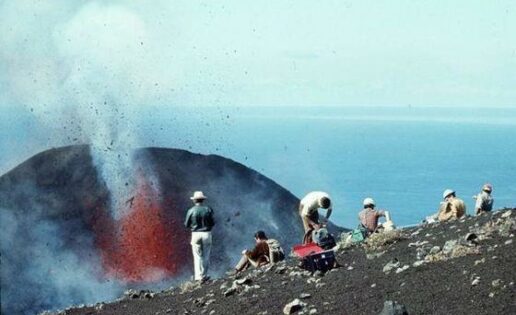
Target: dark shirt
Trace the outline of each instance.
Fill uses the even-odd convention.
[[[189,228],[193,232],[211,231],[211,230],[215,223],[214,221],[212,208],[205,206],[200,205],[196,205],[189,209],[186,216],[185,223],[185,227]]]

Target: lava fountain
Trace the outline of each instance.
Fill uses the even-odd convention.
[[[96,235],[97,247],[101,253],[103,266],[107,276],[126,282],[156,282],[178,274],[184,262],[184,244],[188,244],[186,231],[173,230],[169,227],[178,226],[176,221],[180,221],[180,217],[170,217],[165,210],[170,205],[171,201],[165,202],[158,185],[140,169],[136,177],[135,192],[122,204],[126,208],[121,211],[122,215],[120,219],[115,219],[110,216],[108,211],[102,208],[93,226]]]

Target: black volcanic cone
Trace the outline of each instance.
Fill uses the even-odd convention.
[[[202,155],[176,149],[146,148],[135,151],[133,165],[135,179],[138,189],[124,201],[130,211],[126,218],[118,221],[109,213],[110,193],[93,164],[89,146],[70,146],[42,152],[0,177],[0,217],[2,221],[2,276],[1,280],[2,310],[8,313],[30,312],[77,303],[88,303],[118,295],[123,285],[105,284],[115,278],[125,284],[184,277],[192,272],[189,232],[183,227],[183,218],[191,203],[189,196],[196,190],[202,190],[208,197],[207,203],[215,209],[216,225],[213,232],[212,272],[219,273],[230,268],[236,261],[242,249],[253,247],[253,232],[261,229],[281,242],[286,250],[301,241],[303,233],[300,219],[297,213],[298,199],[291,193],[263,175],[236,162],[216,155]]]

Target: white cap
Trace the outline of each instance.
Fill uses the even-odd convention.
[[[365,198],[363,201],[363,205],[365,206],[370,205],[375,206],[375,201],[371,198],[367,197],[369,198]]]
[[[492,192],[493,188],[491,184],[489,183],[487,183],[483,185],[482,190],[489,192]]]
[[[203,193],[202,191],[195,191],[192,197],[189,198],[192,200],[203,200],[207,198]]]
[[[446,189],[443,193],[443,199],[445,199],[450,195],[454,193],[455,193],[455,191],[451,189]]]

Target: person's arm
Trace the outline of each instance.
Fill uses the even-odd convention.
[[[484,201],[482,197],[480,195],[476,197],[475,210],[475,214],[477,214],[481,211],[483,202]]]
[[[309,225],[315,229],[317,229],[321,226],[315,222],[312,220],[311,220],[309,216],[305,216],[306,220],[308,221]]]
[[[332,211],[332,205],[329,205],[331,206],[327,209],[326,215],[326,219],[328,222],[330,215],[331,217]]]
[[[210,206],[209,211],[209,221],[208,223],[210,228],[214,226],[215,225],[214,212],[212,208]]]
[[[439,221],[444,221],[448,219],[449,217],[449,202],[442,202],[439,208],[438,212],[437,217]]]
[[[191,209],[187,211],[187,214],[185,220],[184,225],[186,228],[190,228],[191,223],[191,219],[192,213]]]

